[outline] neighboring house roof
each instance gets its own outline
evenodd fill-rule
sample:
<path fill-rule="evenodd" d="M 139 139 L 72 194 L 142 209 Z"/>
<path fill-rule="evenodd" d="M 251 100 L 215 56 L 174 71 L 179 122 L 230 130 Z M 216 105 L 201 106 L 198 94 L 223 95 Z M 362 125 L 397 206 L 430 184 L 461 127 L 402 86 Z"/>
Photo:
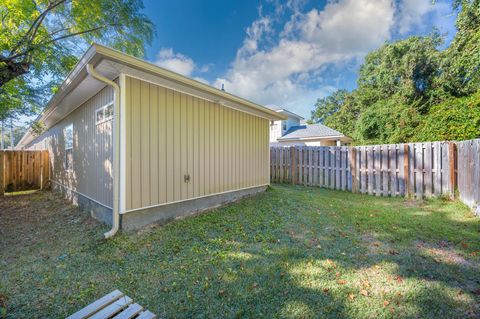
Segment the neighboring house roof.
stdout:
<path fill-rule="evenodd" d="M 51 99 L 37 121 L 43 121 L 48 129 L 53 126 L 99 91 L 105 84 L 98 81 L 89 76 L 86 69 L 87 64 L 91 64 L 99 73 L 111 80 L 117 79 L 121 73 L 160 85 L 191 95 L 210 100 L 225 106 L 272 120 L 285 120 L 287 116 L 264 106 L 260 105 L 200 82 L 121 52 L 98 44 L 92 44 L 67 77 L 56 93 Z M 22 138 L 17 146 L 28 145 L 34 138 L 30 129 Z"/>
<path fill-rule="evenodd" d="M 305 125 L 293 126 L 281 137 L 276 140 L 280 141 L 285 140 L 295 140 L 314 139 L 337 138 L 345 138 L 350 139 L 343 134 L 331 128 L 321 124 L 312 124 L 310 125 Z"/>
<path fill-rule="evenodd" d="M 303 120 L 304 118 L 301 116 L 286 109 L 276 105 L 271 104 L 273 105 L 267 105 L 267 107 L 277 112 L 278 113 L 283 114 L 289 117 L 293 117 L 299 119 L 299 120 Z"/>

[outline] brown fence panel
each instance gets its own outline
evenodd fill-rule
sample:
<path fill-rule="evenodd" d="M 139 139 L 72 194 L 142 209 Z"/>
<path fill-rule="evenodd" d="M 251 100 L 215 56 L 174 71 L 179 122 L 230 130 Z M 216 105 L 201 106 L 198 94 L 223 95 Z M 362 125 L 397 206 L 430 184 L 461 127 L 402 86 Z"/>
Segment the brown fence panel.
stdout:
<path fill-rule="evenodd" d="M 480 139 L 472 140 L 457 142 L 457 173 L 459 198 L 468 206 L 476 209 L 476 213 L 480 215 Z"/>
<path fill-rule="evenodd" d="M 379 196 L 410 196 L 419 198 L 437 196 L 453 196 L 455 187 L 455 165 L 455 148 L 455 144 L 450 142 L 427 142 L 423 143 L 393 144 L 348 147 L 330 146 L 305 146 L 271 147 L 271 181 L 278 183 L 290 183 L 364 193 Z"/>
<path fill-rule="evenodd" d="M 49 181 L 49 158 L 48 151 L 0 150 L 0 196 L 4 193 L 13 192 L 24 190 L 43 189 Z"/>

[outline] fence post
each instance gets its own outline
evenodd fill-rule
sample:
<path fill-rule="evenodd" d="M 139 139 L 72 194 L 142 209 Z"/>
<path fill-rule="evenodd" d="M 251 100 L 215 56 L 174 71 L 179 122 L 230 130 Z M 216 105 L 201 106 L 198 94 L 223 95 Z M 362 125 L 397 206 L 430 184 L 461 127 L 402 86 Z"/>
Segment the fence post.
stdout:
<path fill-rule="evenodd" d="M 349 147 L 348 149 L 350 153 L 350 170 L 352 185 L 351 184 L 352 189 L 352 193 L 356 193 L 358 189 L 357 181 L 356 166 L 356 148 L 354 147 Z"/>
<path fill-rule="evenodd" d="M 456 160 L 456 154 L 457 150 L 455 142 L 448 142 L 449 148 L 448 146 L 449 162 L 449 174 L 450 194 L 450 198 L 453 199 L 455 198 L 456 180 L 455 172 L 456 166 L 455 168 Z"/>
<path fill-rule="evenodd" d="M 0 150 L 0 195 L 4 195 L 4 158 L 4 151 L 2 150 Z"/>
<path fill-rule="evenodd" d="M 297 173 L 296 175 L 297 169 L 297 156 L 296 148 L 295 146 L 291 146 L 290 151 L 291 158 L 290 160 L 291 178 L 291 182 L 294 186 L 297 182 Z"/>
<path fill-rule="evenodd" d="M 405 191 L 405 195 L 407 198 L 410 194 L 410 190 L 409 173 L 409 148 L 408 144 L 404 144 L 404 173 Z"/>

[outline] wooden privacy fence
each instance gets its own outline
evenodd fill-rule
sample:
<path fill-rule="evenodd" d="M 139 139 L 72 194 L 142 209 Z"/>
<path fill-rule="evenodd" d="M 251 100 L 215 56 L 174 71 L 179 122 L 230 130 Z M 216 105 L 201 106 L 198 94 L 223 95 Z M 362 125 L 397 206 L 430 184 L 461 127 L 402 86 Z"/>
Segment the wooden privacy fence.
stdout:
<path fill-rule="evenodd" d="M 48 151 L 30 151 L 8 150 L 0 150 L 0 196 L 5 193 L 23 190 L 39 189 L 43 189 L 49 181 L 49 158 Z"/>
<path fill-rule="evenodd" d="M 472 208 L 476 208 L 476 213 L 480 216 L 480 139 L 472 140 L 457 142 L 458 188 L 459 199 Z"/>
<path fill-rule="evenodd" d="M 425 197 L 445 195 L 450 197 L 454 195 L 456 176 L 456 146 L 454 142 L 428 142 L 422 143 L 396 144 L 352 147 L 340 146 L 330 146 L 316 147 L 308 146 L 272 147 L 270 151 L 271 155 L 271 181 L 324 187 L 333 189 L 364 193 L 379 196 L 406 196 Z"/>

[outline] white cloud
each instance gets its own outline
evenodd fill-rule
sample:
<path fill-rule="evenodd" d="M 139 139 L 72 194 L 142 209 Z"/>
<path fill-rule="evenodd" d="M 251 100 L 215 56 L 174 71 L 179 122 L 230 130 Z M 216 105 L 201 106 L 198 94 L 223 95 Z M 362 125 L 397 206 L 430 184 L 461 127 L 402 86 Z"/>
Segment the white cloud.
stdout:
<path fill-rule="evenodd" d="M 196 67 L 194 61 L 190 58 L 186 56 L 179 53 L 174 53 L 172 48 L 162 48 L 157 55 L 157 57 L 154 63 L 159 66 L 186 76 L 191 76 Z"/>
<path fill-rule="evenodd" d="M 380 45 L 390 37 L 390 31 L 394 22 L 394 6 L 390 0 L 342 0 L 328 3 L 323 10 L 313 9 L 305 13 L 298 11 L 299 5 L 289 5 L 294 8 L 291 19 L 283 27 L 275 44 L 267 49 L 259 49 L 259 44 L 271 31 L 271 18 L 262 16 L 252 24 L 232 66 L 224 76 L 215 80 L 215 86 L 220 87 L 224 82 L 226 90 L 261 103 L 282 105 L 306 115 L 318 96 L 323 96 L 330 91 L 331 87 L 326 88 L 318 85 L 321 76 L 318 71 L 325 65 L 349 60 L 364 55 L 370 50 Z M 312 82 L 318 86 L 312 88 Z"/>
<path fill-rule="evenodd" d="M 397 25 L 399 34 L 405 34 L 409 32 L 414 28 L 421 27 L 425 15 L 437 9 L 440 4 L 433 4 L 431 0 L 404 0 L 398 4 L 398 8 Z"/>

